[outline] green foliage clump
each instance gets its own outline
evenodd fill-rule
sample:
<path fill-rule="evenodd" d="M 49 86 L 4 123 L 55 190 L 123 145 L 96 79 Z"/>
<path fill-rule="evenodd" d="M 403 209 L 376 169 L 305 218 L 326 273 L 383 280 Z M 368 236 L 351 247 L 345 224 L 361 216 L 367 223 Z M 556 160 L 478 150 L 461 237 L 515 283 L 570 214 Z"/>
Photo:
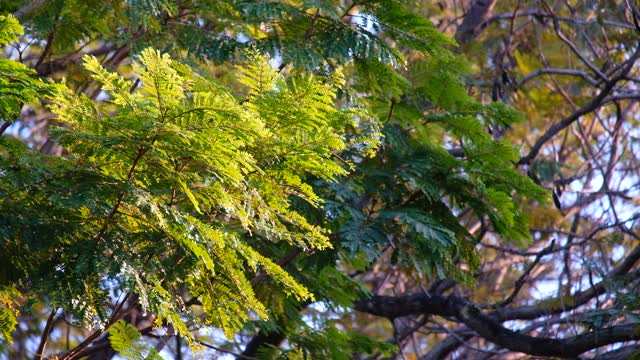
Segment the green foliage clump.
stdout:
<path fill-rule="evenodd" d="M 137 329 L 131 325 L 121 320 L 120 320 L 108 329 L 110 343 L 114 350 L 126 359 L 137 360 L 162 359 L 157 350 L 148 346 L 141 342 L 141 335 Z"/>
<path fill-rule="evenodd" d="M 5 15 L 0 15 L 0 44 L 4 45 L 16 40 L 17 40 L 18 36 L 24 34 L 24 30 L 17 20 L 10 14 Z"/>
<path fill-rule="evenodd" d="M 50 85 L 42 82 L 34 77 L 35 72 L 31 69 L 20 63 L 9 59 L 0 59 L 0 120 L 11 123 L 19 115 L 23 105 L 34 101 L 40 97 L 51 91 Z M 0 46 L 5 45 L 17 40 L 19 36 L 24 34 L 24 30 L 17 20 L 10 14 L 6 15 L 0 15 Z"/>
<path fill-rule="evenodd" d="M 393 0 L 377 0 L 348 6 L 316 0 L 298 2 L 222 1 L 177 2 L 161 0 L 95 2 L 56 0 L 30 10 L 22 18 L 31 36 L 44 39 L 57 61 L 75 58 L 79 41 L 98 56 L 84 56 L 84 67 L 67 66 L 65 83 L 54 87 L 33 78 L 34 71 L 10 60 L 0 60 L 0 113 L 8 121 L 18 115 L 22 104 L 40 98 L 49 101 L 59 123 L 51 135 L 66 150 L 62 158 L 40 154 L 16 139 L 0 137 L 0 239 L 2 243 L 0 285 L 5 289 L 28 289 L 23 295 L 63 309 L 76 326 L 99 327 L 106 325 L 114 291 L 133 294 L 144 313 L 153 313 L 156 327 L 172 326 L 176 334 L 192 341 L 190 330 L 207 326 L 221 328 L 230 339 L 242 329 L 285 332 L 291 343 L 289 358 L 347 358 L 353 353 L 391 353 L 389 345 L 344 330 L 324 318 L 321 332 L 308 327 L 299 311 L 316 299 L 337 312 L 367 293 L 356 277 L 345 274 L 345 269 L 365 270 L 378 259 L 421 275 L 469 280 L 468 271 L 478 266 L 473 235 L 466 230 L 464 220 L 486 218 L 497 234 L 512 242 L 526 241 L 529 236 L 519 201 L 546 197 L 539 187 L 512 168 L 518 154 L 510 144 L 495 139 L 487 130 L 498 131 L 520 120 L 517 114 L 499 103 L 482 105 L 468 95 L 464 87 L 466 64 L 449 49 L 455 44 L 426 19 L 412 12 L 411 4 Z M 114 349 L 129 357 L 156 356 L 132 326 L 119 321 L 108 330 Z M 9 311 L 0 313 L 0 332 L 6 337 L 15 325 L 16 307 L 10 295 L 1 296 Z M 14 41 L 22 29 L 11 16 L 1 17 L 0 41 Z M 128 52 L 135 60 L 111 73 L 120 53 Z M 74 88 L 94 89 L 99 100 L 75 93 Z M 93 38 L 101 38 L 100 47 L 93 48 Z"/>
<path fill-rule="evenodd" d="M 290 360 L 319 359 L 326 359 L 343 360 L 352 359 L 354 354 L 367 355 L 371 355 L 392 356 L 397 350 L 397 346 L 381 341 L 377 341 L 369 337 L 353 332 L 353 333 L 341 331 L 332 324 L 328 323 L 325 327 L 315 330 L 310 327 L 292 333 L 289 338 L 294 345 L 292 348 L 283 351 L 276 347 L 268 347 L 262 348 L 259 352 L 259 357 L 264 359 L 277 358 L 285 358 Z"/>
<path fill-rule="evenodd" d="M 249 94 L 244 100 L 154 50 L 143 50 L 139 63 L 134 66 L 140 85 L 105 70 L 94 57 L 85 57 L 85 66 L 110 100 L 100 105 L 61 86 L 51 100 L 61 126 L 53 133 L 70 154 L 65 158 L 46 159 L 4 139 L 12 156 L 3 156 L 2 190 L 8 194 L 0 203 L 3 238 L 12 241 L 17 251 L 9 261 L 19 273 L 6 276 L 9 283 L 28 278 L 35 292 L 98 327 L 104 321 L 110 281 L 116 281 L 121 289 L 138 294 L 143 309 L 157 314 L 156 324 L 171 323 L 179 334 L 190 336 L 184 320 L 199 321 L 184 306 L 186 297 L 197 296 L 207 317 L 205 324 L 218 326 L 231 337 L 253 313 L 266 319 L 267 311 L 252 289 L 251 278 L 263 272 L 281 284 L 286 294 L 305 301 L 314 296 L 256 248 L 263 243 L 288 243 L 307 250 L 331 248 L 326 232 L 293 209 L 290 201 L 296 198 L 318 207 L 321 201 L 306 180 L 310 177 L 331 180 L 347 172 L 335 154 L 349 147 L 340 133 L 353 124 L 350 110 L 333 108 L 339 76 L 325 79 L 303 74 L 285 78 L 268 65 L 267 58 L 255 52 L 249 55 L 249 64 L 238 66 L 239 80 Z M 19 209 L 20 217 L 14 217 L 8 209 Z M 24 173 L 31 166 L 40 170 L 32 174 Z"/>
<path fill-rule="evenodd" d="M 472 270 L 478 265 L 474 237 L 463 226 L 458 216 L 463 212 L 480 219 L 486 217 L 497 234 L 509 242 L 522 243 L 530 239 L 526 217 L 519 208 L 522 200 L 546 201 L 546 193 L 528 178 L 512 167 L 519 158 L 517 150 L 505 141 L 494 139 L 487 129 L 499 131 L 521 120 L 519 114 L 500 103 L 480 104 L 468 95 L 464 87 L 465 63 L 442 46 L 443 40 L 436 36 L 431 43 L 433 47 L 424 46 L 404 72 L 395 71 L 389 64 L 373 61 L 356 63 L 352 88 L 367 95 L 363 100 L 383 125 L 384 140 L 375 157 L 359 162 L 347 181 L 328 185 L 331 225 L 343 240 L 342 245 L 351 252 L 367 260 L 365 264 L 381 256 L 387 250 L 392 252 L 394 262 L 406 265 L 422 274 L 470 281 L 469 273 L 460 270 L 459 261 L 464 260 Z M 408 20 L 397 26 L 413 26 L 419 32 L 429 24 L 426 20 L 415 24 Z"/>
<path fill-rule="evenodd" d="M 4 286 L 0 288 L 0 350 L 4 350 L 7 343 L 12 344 L 11 332 L 14 330 L 18 323 L 17 318 L 20 312 L 18 308 L 20 295 L 19 291 L 15 288 L 11 286 Z"/>

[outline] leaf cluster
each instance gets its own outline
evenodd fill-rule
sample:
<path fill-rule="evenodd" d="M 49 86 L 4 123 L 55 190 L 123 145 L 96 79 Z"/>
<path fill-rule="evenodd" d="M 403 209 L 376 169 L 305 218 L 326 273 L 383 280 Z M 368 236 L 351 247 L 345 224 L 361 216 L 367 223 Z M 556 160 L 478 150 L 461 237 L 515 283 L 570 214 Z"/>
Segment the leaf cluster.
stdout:
<path fill-rule="evenodd" d="M 110 99 L 100 105 L 61 86 L 51 100 L 61 126 L 53 133 L 70 154 L 65 158 L 43 158 L 19 143 L 3 138 L 2 190 L 6 195 L 1 202 L 2 239 L 16 249 L 8 263 L 18 273 L 5 275 L 3 284 L 29 284 L 35 293 L 96 327 L 105 321 L 109 292 L 115 281 L 119 290 L 138 294 L 143 309 L 157 314 L 156 324 L 170 323 L 180 334 L 189 337 L 187 323 L 199 320 L 183 306 L 189 297 L 198 297 L 207 316 L 204 323 L 224 329 L 230 337 L 254 314 L 265 319 L 268 312 L 253 291 L 250 279 L 263 271 L 283 287 L 285 294 L 302 300 L 314 298 L 312 294 L 256 248 L 262 243 L 286 243 L 306 249 L 324 249 L 332 246 L 323 229 L 310 223 L 290 205 L 294 197 L 317 207 L 320 201 L 306 179 L 310 177 L 331 180 L 347 171 L 334 155 L 348 147 L 340 133 L 353 122 L 348 111 L 331 106 L 336 96 L 333 81 L 303 74 L 286 78 L 278 74 L 259 53 L 249 54 L 249 63 L 238 66 L 238 82 L 246 88 L 247 97 L 242 100 L 223 87 L 193 73 L 155 50 L 144 50 L 135 69 L 140 85 L 105 70 L 94 57 L 85 57 L 85 66 Z M 9 215 L 12 208 L 19 216 Z"/>

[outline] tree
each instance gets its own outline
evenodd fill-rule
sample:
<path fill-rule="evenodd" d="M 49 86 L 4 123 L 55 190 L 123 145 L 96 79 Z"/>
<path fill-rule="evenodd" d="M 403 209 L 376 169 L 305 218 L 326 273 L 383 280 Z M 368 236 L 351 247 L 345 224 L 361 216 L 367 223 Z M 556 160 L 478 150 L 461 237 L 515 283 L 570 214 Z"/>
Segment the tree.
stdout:
<path fill-rule="evenodd" d="M 14 14 L 26 28 L 25 37 L 14 16 L 4 15 L 0 41 L 10 43 L 1 67 L 0 91 L 11 96 L 3 98 L 0 190 L 2 262 L 9 265 L 0 278 L 2 346 L 13 357 L 110 358 L 117 352 L 126 357 L 184 356 L 187 343 L 193 352 L 232 353 L 241 358 L 342 358 L 416 355 L 428 358 L 521 352 L 534 355 L 572 357 L 638 337 L 633 312 L 634 250 L 603 276 L 596 265 L 579 274 L 571 263 L 573 246 L 593 252 L 587 244 L 599 234 L 635 234 L 631 218 L 592 227 L 579 223 L 599 209 L 586 209 L 570 230 L 549 205 L 547 188 L 553 183 L 556 203 L 572 161 L 550 161 L 546 144 L 582 116 L 613 103 L 637 98 L 620 89 L 634 69 L 636 56 L 622 35 L 611 51 L 611 70 L 598 83 L 587 58 L 586 69 L 541 70 L 518 83 L 515 65 L 526 68 L 535 61 L 510 47 L 517 19 L 551 19 L 542 32 L 551 30 L 579 56 L 591 42 L 573 44 L 564 33 L 562 11 L 543 3 L 523 14 L 487 1 L 473 3 L 456 36 L 480 76 L 498 74 L 491 82 L 472 76 L 447 33 L 451 7 L 443 3 L 427 17 L 418 13 L 419 4 L 384 0 L 359 3 L 316 2 L 154 1 L 35 1 L 2 2 L 0 12 Z M 551 116 L 525 111 L 527 122 L 504 102 L 524 110 L 539 105 L 544 93 L 521 99 L 516 91 L 544 74 L 579 75 L 586 81 L 576 92 L 586 101 L 520 154 L 513 144 L 536 134 L 537 119 Z M 539 319 L 589 307 L 595 301 L 597 310 L 576 316 L 587 329 L 570 338 L 571 325 L 561 316 L 557 339 L 529 334 L 550 322 L 513 333 L 505 321 Z M 563 254 L 567 281 L 558 300 L 535 303 L 531 285 Z M 486 49 L 472 48 L 474 36 L 506 37 L 506 47 L 485 62 Z M 636 9 L 630 4 L 620 4 L 628 19 L 613 21 L 631 33 Z M 500 261 L 513 264 L 516 270 L 491 283 Z M 487 26 L 507 20 L 511 25 L 508 35 Z M 524 32 L 518 46 L 530 46 L 533 35 Z M 536 230 L 543 223 L 557 223 L 552 231 Z M 571 9 L 573 23 L 582 23 L 577 14 L 585 9 Z M 590 288 L 578 292 L 573 285 L 589 282 Z M 615 287 L 610 280 L 625 275 Z M 562 111 L 559 101 L 550 111 Z"/>
<path fill-rule="evenodd" d="M 478 221 L 481 266 L 476 274 L 476 287 L 471 289 L 458 286 L 450 282 L 436 282 L 425 295 L 417 286 L 399 295 L 390 291 L 357 306 L 363 311 L 392 319 L 396 330 L 394 340 L 404 345 L 405 355 L 415 354 L 425 359 L 450 358 L 527 358 L 525 354 L 550 357 L 624 359 L 637 356 L 638 347 L 633 334 L 637 328 L 637 184 L 637 147 L 634 142 L 637 104 L 638 10 L 634 2 L 509 2 L 471 1 L 465 9 L 452 2 L 424 7 L 435 23 L 462 43 L 462 49 L 479 71 L 468 83 L 481 98 L 504 101 L 521 110 L 528 121 L 506 129 L 498 129 L 497 136 L 509 139 L 521 149 L 517 167 L 552 192 L 556 209 L 527 205 L 533 241 L 524 250 L 504 245 Z"/>

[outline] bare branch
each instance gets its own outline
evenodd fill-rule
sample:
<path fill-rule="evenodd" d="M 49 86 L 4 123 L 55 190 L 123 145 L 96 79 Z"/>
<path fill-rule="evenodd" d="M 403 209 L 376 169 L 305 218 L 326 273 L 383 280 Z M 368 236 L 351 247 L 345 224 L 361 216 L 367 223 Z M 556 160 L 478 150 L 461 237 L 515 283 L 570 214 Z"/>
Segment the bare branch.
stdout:
<path fill-rule="evenodd" d="M 640 335 L 637 331 L 638 324 L 626 324 L 601 329 L 596 332 L 590 332 L 563 339 L 546 338 L 529 336 L 508 329 L 499 324 L 494 317 L 484 314 L 473 304 L 464 299 L 454 296 L 446 297 L 423 294 L 397 297 L 389 296 L 375 296 L 366 300 L 356 301 L 355 306 L 356 310 L 390 318 L 415 314 L 429 314 L 447 317 L 455 317 L 484 338 L 507 349 L 532 355 L 546 356 L 573 357 L 590 350 L 613 343 L 640 339 Z"/>
<path fill-rule="evenodd" d="M 53 328 L 53 322 L 55 319 L 57 313 L 57 309 L 53 309 L 47 321 L 43 330 L 38 348 L 34 356 L 34 359 L 45 359 L 44 353 L 49 336 Z"/>
<path fill-rule="evenodd" d="M 627 61 L 618 75 L 608 80 L 600 91 L 591 101 L 568 116 L 559 122 L 551 126 L 534 144 L 528 154 L 522 157 L 518 162 L 519 165 L 529 164 L 537 155 L 540 151 L 543 145 L 550 140 L 557 134 L 572 124 L 582 116 L 591 112 L 600 107 L 605 99 L 611 95 L 611 91 L 618 82 L 625 78 L 634 65 L 637 60 L 640 56 L 640 46 L 637 46 L 635 51 Z"/>
<path fill-rule="evenodd" d="M 466 43 L 472 39 L 478 34 L 486 20 L 491 14 L 496 1 L 494 0 L 475 0 L 468 11 L 465 15 L 462 23 L 459 27 L 454 38 L 460 43 Z"/>
<path fill-rule="evenodd" d="M 524 85 L 527 82 L 539 76 L 549 74 L 561 75 L 581 77 L 593 86 L 597 86 L 598 82 L 585 72 L 580 70 L 571 69 L 553 68 L 543 68 L 534 71 L 524 76 L 517 86 L 520 87 Z"/>

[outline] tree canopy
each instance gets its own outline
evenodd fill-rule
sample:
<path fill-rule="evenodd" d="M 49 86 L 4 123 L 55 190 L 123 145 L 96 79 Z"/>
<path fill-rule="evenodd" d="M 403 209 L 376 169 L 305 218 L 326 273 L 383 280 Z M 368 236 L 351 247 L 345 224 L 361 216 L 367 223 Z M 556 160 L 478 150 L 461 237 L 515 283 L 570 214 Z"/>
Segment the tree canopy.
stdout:
<path fill-rule="evenodd" d="M 640 350 L 638 278 L 638 142 L 637 125 L 640 10 L 631 2 L 471 2 L 375 0 L 359 2 L 314 0 L 287 2 L 204 0 L 16 1 L 0 1 L 0 179 L 0 351 L 6 358 L 69 359 L 224 357 L 247 359 L 510 358 L 542 357 L 624 359 Z"/>

